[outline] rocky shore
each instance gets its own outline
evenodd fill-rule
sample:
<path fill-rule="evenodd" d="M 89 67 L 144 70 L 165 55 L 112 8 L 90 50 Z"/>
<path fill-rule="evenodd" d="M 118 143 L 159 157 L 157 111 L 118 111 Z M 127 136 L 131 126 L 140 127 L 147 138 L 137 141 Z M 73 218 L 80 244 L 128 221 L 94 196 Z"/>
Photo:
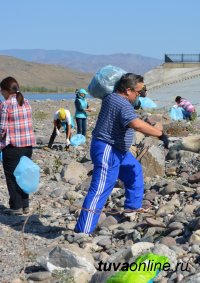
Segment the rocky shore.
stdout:
<path fill-rule="evenodd" d="M 41 176 L 39 190 L 30 197 L 31 214 L 27 216 L 8 216 L 3 212 L 8 205 L 8 194 L 2 166 L 0 166 L 0 255 L 0 283 L 26 283 L 65 283 L 104 283 L 107 278 L 113 274 L 112 264 L 110 270 L 100 270 L 100 263 L 108 268 L 108 263 L 115 263 L 133 262 L 139 256 L 149 252 L 167 256 L 170 261 L 171 272 L 162 271 L 154 282 L 167 283 L 181 282 L 186 283 L 195 283 L 200 282 L 200 126 L 199 119 L 194 122 L 170 122 L 168 114 L 163 109 L 150 112 L 143 112 L 139 113 L 142 119 L 152 124 L 162 126 L 170 137 L 170 150 L 165 150 L 159 139 L 147 137 L 137 132 L 131 151 L 142 162 L 145 179 L 145 192 L 143 205 L 150 208 L 146 213 L 123 213 L 124 195 L 123 183 L 118 181 L 107 203 L 106 208 L 101 214 L 97 230 L 92 235 L 76 234 L 73 230 L 91 179 L 93 166 L 91 161 L 89 152 L 91 137 L 91 132 L 95 125 L 96 119 L 100 106 L 100 102 L 96 100 L 89 101 L 91 107 L 97 109 L 88 117 L 87 143 L 78 147 L 71 147 L 65 152 L 65 137 L 64 133 L 57 137 L 53 149 L 44 150 L 53 129 L 53 113 L 61 107 L 70 109 L 73 113 L 74 105 L 73 101 L 32 101 L 34 129 L 38 145 L 34 148 L 33 159 L 41 168 Z M 180 268 L 176 267 L 180 262 Z"/>

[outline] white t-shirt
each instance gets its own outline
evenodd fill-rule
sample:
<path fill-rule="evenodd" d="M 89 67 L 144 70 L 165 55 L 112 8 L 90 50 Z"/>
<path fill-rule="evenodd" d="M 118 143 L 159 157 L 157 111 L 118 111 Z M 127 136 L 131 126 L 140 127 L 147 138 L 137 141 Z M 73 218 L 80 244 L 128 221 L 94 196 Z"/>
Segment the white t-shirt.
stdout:
<path fill-rule="evenodd" d="M 71 115 L 69 111 L 70 110 L 66 110 L 65 108 L 66 117 L 64 121 L 63 119 L 62 122 L 65 122 L 71 125 Z M 59 119 L 59 110 L 55 112 L 54 117 L 55 122 L 58 118 Z"/>

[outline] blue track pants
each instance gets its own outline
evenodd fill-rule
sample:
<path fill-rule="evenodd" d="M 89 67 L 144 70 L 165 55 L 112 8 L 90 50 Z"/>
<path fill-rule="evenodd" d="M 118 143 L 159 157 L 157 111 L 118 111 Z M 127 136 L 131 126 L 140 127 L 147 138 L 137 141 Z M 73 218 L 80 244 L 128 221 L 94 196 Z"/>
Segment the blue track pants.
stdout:
<path fill-rule="evenodd" d="M 144 190 L 143 174 L 141 165 L 130 152 L 123 153 L 112 146 L 100 140 L 93 139 L 91 145 L 91 156 L 94 166 L 93 174 L 91 183 L 83 204 L 83 211 L 82 209 L 74 231 L 78 232 L 89 233 L 93 232 L 97 225 L 99 217 L 104 206 L 115 185 L 117 179 L 120 179 L 124 183 L 125 191 L 125 209 L 136 209 L 141 208 Z"/>

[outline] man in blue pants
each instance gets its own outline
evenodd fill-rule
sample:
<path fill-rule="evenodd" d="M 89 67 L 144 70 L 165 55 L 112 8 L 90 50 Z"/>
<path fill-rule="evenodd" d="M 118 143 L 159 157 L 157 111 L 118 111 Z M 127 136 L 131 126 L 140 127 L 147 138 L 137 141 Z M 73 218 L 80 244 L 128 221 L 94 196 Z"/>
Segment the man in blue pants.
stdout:
<path fill-rule="evenodd" d="M 142 168 L 140 164 L 129 151 L 133 139 L 134 129 L 145 134 L 160 138 L 164 143 L 165 147 L 168 147 L 168 138 L 162 131 L 146 123 L 138 118 L 134 111 L 132 104 L 139 94 L 144 85 L 142 76 L 137 75 L 130 73 L 126 73 L 117 83 L 114 92 L 103 99 L 101 108 L 95 128 L 93 132 L 93 138 L 91 144 L 91 156 L 94 166 L 92 180 L 87 194 L 85 198 L 81 212 L 75 228 L 75 232 L 83 232 L 88 234 L 92 233 L 97 225 L 100 214 L 118 178 L 123 181 L 125 189 L 125 209 L 137 210 L 142 207 L 143 194 L 144 190 L 143 177 Z"/>

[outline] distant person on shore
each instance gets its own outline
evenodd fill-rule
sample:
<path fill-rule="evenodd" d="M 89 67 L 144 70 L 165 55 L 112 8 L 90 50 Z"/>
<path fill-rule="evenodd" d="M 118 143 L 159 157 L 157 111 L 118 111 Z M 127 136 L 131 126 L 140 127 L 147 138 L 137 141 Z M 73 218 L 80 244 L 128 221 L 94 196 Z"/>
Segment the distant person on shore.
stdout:
<path fill-rule="evenodd" d="M 182 96 L 177 96 L 175 99 L 176 104 L 177 102 L 178 107 L 181 107 L 182 109 L 183 117 L 185 120 L 190 119 L 188 120 L 193 120 L 195 119 L 197 115 L 195 109 L 195 108 L 192 104 L 191 102 L 186 99 L 181 97 Z"/>
<path fill-rule="evenodd" d="M 111 193 L 118 178 L 124 183 L 125 191 L 125 209 L 136 211 L 139 209 L 143 212 L 142 204 L 144 189 L 144 185 L 142 167 L 138 160 L 133 156 L 129 150 L 132 144 L 134 134 L 134 130 L 138 131 L 144 134 L 157 137 L 163 142 L 165 147 L 168 148 L 168 137 L 159 129 L 139 119 L 134 110 L 132 104 L 139 95 L 144 85 L 142 76 L 128 73 L 121 77 L 115 86 L 113 93 L 108 95 L 102 100 L 102 104 L 95 128 L 92 134 L 93 135 L 90 152 L 92 161 L 94 165 L 92 180 L 83 204 L 81 212 L 74 231 L 78 233 L 82 232 L 89 234 L 93 232 L 96 227 L 102 210 L 107 200 Z"/>
<path fill-rule="evenodd" d="M 32 120 L 32 110 L 28 100 L 24 98 L 20 90 L 18 82 L 12 77 L 7 77 L 1 81 L 0 85 L 1 93 L 5 100 L 5 101 L 0 104 L 0 148 L 3 154 L 3 167 L 6 179 L 9 196 L 9 204 L 10 208 L 6 212 L 13 215 L 20 215 L 29 213 L 29 195 L 24 192 L 18 185 L 14 176 L 13 173 L 19 162 L 21 157 L 24 156 L 31 158 L 32 154 L 32 146 L 35 145 L 35 139 L 33 131 Z"/>
<path fill-rule="evenodd" d="M 63 127 L 66 133 L 66 148 L 68 148 L 70 144 L 71 132 L 72 127 L 73 129 L 73 119 L 69 110 L 62 108 L 59 109 L 59 110 L 55 112 L 54 116 L 54 120 L 53 122 L 54 128 L 48 144 L 48 147 L 51 148 L 57 135 L 59 136 L 60 134 L 60 129 L 63 125 Z"/>
<path fill-rule="evenodd" d="M 76 90 L 75 109 L 75 115 L 77 127 L 77 134 L 81 134 L 85 136 L 86 136 L 87 122 L 87 112 L 91 112 L 88 103 L 86 99 L 86 95 L 88 95 L 87 91 L 84 89 L 78 89 L 80 90 Z"/>

